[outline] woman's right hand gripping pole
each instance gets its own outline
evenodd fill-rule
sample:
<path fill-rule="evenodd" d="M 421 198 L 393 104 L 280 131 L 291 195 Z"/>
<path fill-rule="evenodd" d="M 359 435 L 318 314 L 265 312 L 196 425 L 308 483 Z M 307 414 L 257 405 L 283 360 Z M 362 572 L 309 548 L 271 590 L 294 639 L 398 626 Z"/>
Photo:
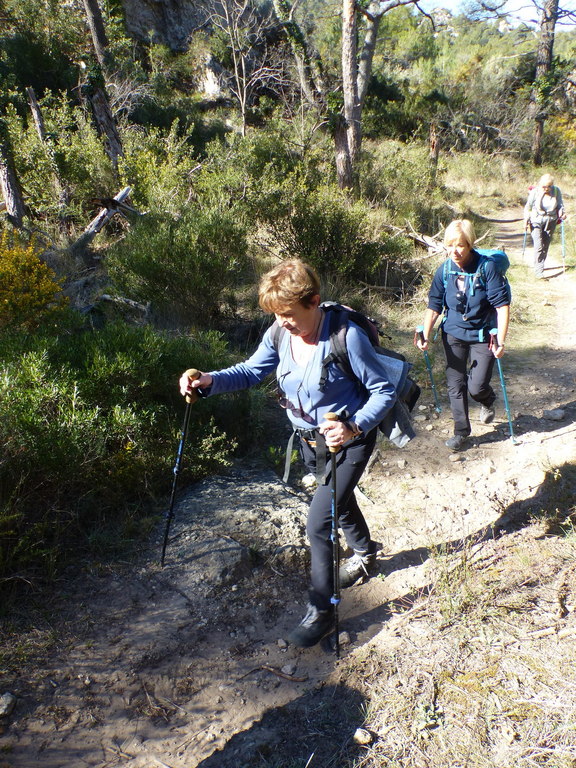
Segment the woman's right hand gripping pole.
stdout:
<path fill-rule="evenodd" d="M 212 376 L 192 368 L 185 371 L 179 379 L 179 385 L 181 394 L 186 397 L 186 402 L 195 402 L 199 396 L 197 390 L 201 388 L 207 388 L 211 386 L 212 382 Z"/>

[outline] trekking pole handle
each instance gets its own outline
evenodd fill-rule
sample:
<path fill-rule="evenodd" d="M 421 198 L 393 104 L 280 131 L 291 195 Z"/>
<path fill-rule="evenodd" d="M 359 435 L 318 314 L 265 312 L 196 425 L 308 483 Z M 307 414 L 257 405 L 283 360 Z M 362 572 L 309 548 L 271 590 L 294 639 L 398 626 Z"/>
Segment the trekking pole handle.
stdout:
<path fill-rule="evenodd" d="M 195 380 L 199 378 L 201 374 L 197 369 L 192 368 L 185 371 L 185 375 L 191 380 Z M 191 389 L 191 392 L 185 395 L 186 403 L 192 403 L 196 402 L 199 398 L 197 391 Z"/>
<path fill-rule="evenodd" d="M 422 343 L 425 343 L 424 331 L 424 327 L 423 325 L 419 325 L 416 329 L 416 333 Z"/>
<path fill-rule="evenodd" d="M 324 419 L 328 421 L 340 421 L 340 417 L 334 412 L 330 412 L 324 415 Z M 340 450 L 340 446 L 329 446 L 329 453 L 338 453 Z"/>
<path fill-rule="evenodd" d="M 497 328 L 493 328 L 489 331 L 490 341 L 490 349 L 494 349 L 498 347 L 497 334 Z"/>

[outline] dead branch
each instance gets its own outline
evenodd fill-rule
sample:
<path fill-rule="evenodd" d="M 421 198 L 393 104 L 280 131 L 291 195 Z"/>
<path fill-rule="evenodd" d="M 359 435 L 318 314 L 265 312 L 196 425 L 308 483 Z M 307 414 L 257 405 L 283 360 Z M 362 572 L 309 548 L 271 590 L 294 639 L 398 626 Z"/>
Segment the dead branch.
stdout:
<path fill-rule="evenodd" d="M 142 304 L 130 299 L 120 296 L 112 296 L 108 294 L 102 294 L 99 298 L 101 300 L 126 306 L 143 313 L 145 317 L 148 317 L 150 310 L 150 303 Z"/>
<path fill-rule="evenodd" d="M 72 253 L 79 253 L 92 241 L 95 236 L 116 213 L 123 213 L 122 209 L 122 205 L 133 189 L 128 186 L 123 189 L 113 198 L 109 200 L 102 200 L 104 206 L 84 231 L 80 237 L 71 247 Z M 126 206 L 132 212 L 136 210 Z"/>

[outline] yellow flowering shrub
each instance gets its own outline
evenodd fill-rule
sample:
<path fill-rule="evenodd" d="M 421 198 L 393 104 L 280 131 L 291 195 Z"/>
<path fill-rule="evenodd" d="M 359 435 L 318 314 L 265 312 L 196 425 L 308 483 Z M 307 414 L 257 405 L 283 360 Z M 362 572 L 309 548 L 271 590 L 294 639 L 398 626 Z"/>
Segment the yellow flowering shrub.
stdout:
<path fill-rule="evenodd" d="M 61 286 L 52 270 L 38 258 L 38 249 L 33 241 L 23 245 L 12 233 L 4 232 L 0 238 L 0 328 L 18 326 L 33 329 L 63 307 L 64 298 L 60 296 Z"/>

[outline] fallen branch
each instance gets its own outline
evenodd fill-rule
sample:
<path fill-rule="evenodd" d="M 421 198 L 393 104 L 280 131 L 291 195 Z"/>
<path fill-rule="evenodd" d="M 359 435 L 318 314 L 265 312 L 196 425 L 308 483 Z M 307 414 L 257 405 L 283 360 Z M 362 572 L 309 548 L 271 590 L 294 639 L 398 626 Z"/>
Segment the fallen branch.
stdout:
<path fill-rule="evenodd" d="M 142 304 L 127 298 L 119 296 L 114 296 L 107 294 L 102 294 L 99 298 L 101 300 L 127 306 L 143 313 L 147 317 L 150 311 L 150 303 Z"/>
<path fill-rule="evenodd" d="M 130 195 L 132 188 L 128 185 L 114 197 L 109 200 L 104 200 L 105 205 L 84 231 L 80 237 L 71 247 L 71 252 L 76 253 L 81 252 L 93 239 L 95 236 L 116 213 L 123 213 L 122 207 L 126 198 Z M 131 212 L 136 210 L 128 206 L 123 206 Z"/>

